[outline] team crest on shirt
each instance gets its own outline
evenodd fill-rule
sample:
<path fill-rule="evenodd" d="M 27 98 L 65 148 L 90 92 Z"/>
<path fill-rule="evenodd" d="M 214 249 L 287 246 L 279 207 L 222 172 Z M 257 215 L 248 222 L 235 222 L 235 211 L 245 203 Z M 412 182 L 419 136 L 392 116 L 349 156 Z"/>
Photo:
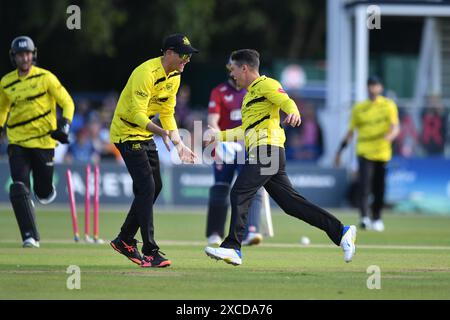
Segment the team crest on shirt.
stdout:
<path fill-rule="evenodd" d="M 133 143 L 132 146 L 132 150 L 135 151 L 141 150 L 142 148 L 140 143 Z"/>
<path fill-rule="evenodd" d="M 167 83 L 166 86 L 166 90 L 169 91 L 173 88 L 173 84 L 171 83 Z"/>
<path fill-rule="evenodd" d="M 215 108 L 216 106 L 216 102 L 214 101 L 210 101 L 208 107 L 211 108 Z"/>

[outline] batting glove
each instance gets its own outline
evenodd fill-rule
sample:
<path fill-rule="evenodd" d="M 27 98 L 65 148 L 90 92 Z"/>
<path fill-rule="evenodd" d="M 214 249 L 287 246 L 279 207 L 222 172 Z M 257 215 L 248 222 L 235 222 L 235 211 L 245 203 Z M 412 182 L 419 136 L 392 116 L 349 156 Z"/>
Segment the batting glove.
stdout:
<path fill-rule="evenodd" d="M 69 144 L 69 138 L 70 122 L 67 118 L 62 118 L 59 123 L 58 128 L 58 129 L 52 132 L 51 135 L 52 138 L 62 143 L 63 144 Z"/>

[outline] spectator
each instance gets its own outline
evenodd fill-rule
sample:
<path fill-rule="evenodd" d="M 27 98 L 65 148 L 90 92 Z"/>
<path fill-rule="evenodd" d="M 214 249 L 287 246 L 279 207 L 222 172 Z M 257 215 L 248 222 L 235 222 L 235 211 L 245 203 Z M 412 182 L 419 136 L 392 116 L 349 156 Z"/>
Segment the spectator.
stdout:
<path fill-rule="evenodd" d="M 76 141 L 70 145 L 68 151 L 66 155 L 66 162 L 73 163 L 71 162 L 98 163 L 99 161 L 99 155 L 95 149 L 93 141 L 88 128 L 83 128 L 78 131 L 76 135 Z"/>
<path fill-rule="evenodd" d="M 95 151 L 98 155 L 102 155 L 103 153 L 104 147 L 105 149 L 104 144 L 100 137 L 101 127 L 101 123 L 99 119 L 99 117 L 93 117 L 89 122 L 85 128 L 86 129 L 88 130 L 88 134 Z"/>
<path fill-rule="evenodd" d="M 118 98 L 117 93 L 113 92 L 107 94 L 103 100 L 102 99 L 102 104 L 100 109 L 109 113 L 112 115 L 113 114 L 117 104 L 118 100 Z M 108 122 L 108 124 L 111 120 L 111 117 Z"/>
<path fill-rule="evenodd" d="M 302 144 L 301 137 L 299 133 L 291 132 L 290 131 L 287 138 L 286 151 L 286 159 L 289 160 L 300 160 L 301 158 L 301 154 Z"/>
<path fill-rule="evenodd" d="M 435 96 L 431 96 L 428 101 L 427 106 L 424 110 L 422 116 L 422 125 L 421 142 L 424 149 L 427 155 L 443 155 L 444 151 L 445 123 L 446 115 L 439 97 Z"/>
<path fill-rule="evenodd" d="M 395 154 L 404 157 L 409 157 L 417 155 L 419 143 L 419 135 L 416 128 L 416 124 L 414 119 L 414 115 L 408 110 L 403 108 L 399 110 L 400 125 L 401 129 L 399 135 L 393 145 L 394 146 Z"/>
<path fill-rule="evenodd" d="M 6 134 L 2 134 L 4 135 L 0 135 L 0 159 L 6 159 L 7 157 L 7 149 L 8 143 L 7 139 Z"/>
<path fill-rule="evenodd" d="M 189 86 L 187 85 L 182 85 L 179 89 L 177 96 L 177 101 L 176 105 L 175 116 L 177 123 L 179 123 L 179 127 L 182 128 L 186 128 L 189 126 L 189 122 L 188 118 L 191 111 L 190 101 L 191 97 L 191 90 Z"/>
<path fill-rule="evenodd" d="M 316 162 L 323 153 L 323 146 L 322 131 L 318 122 L 317 121 L 314 108 L 311 103 L 306 103 L 302 109 L 302 123 L 300 130 L 292 131 L 290 133 L 290 138 L 286 153 L 288 160 L 300 160 L 310 162 Z"/>
<path fill-rule="evenodd" d="M 72 121 L 71 128 L 71 132 L 74 133 L 78 133 L 76 132 L 84 127 L 85 127 L 89 117 L 91 106 L 90 102 L 86 99 L 82 99 L 76 104 L 75 113 Z"/>
<path fill-rule="evenodd" d="M 113 109 L 104 104 L 101 109 L 99 115 L 100 126 L 98 134 L 98 141 L 101 145 L 101 159 L 112 159 L 122 163 L 122 158 L 117 148 L 110 141 L 109 136 L 110 132 L 109 128 L 110 126 L 110 122 L 113 117 Z"/>

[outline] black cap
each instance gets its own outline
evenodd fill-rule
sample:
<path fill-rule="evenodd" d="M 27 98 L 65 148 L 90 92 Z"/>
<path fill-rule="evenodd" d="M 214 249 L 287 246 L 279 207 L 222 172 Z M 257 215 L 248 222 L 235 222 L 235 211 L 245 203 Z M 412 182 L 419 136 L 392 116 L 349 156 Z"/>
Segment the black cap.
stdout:
<path fill-rule="evenodd" d="M 172 34 L 165 38 L 164 41 L 162 50 L 163 52 L 169 49 L 175 51 L 176 53 L 183 54 L 188 54 L 197 53 L 199 52 L 196 48 L 192 47 L 189 40 L 185 35 L 181 34 Z"/>
<path fill-rule="evenodd" d="M 375 75 L 373 75 L 369 77 L 367 83 L 369 85 L 382 84 L 382 83 L 381 79 L 377 76 Z"/>

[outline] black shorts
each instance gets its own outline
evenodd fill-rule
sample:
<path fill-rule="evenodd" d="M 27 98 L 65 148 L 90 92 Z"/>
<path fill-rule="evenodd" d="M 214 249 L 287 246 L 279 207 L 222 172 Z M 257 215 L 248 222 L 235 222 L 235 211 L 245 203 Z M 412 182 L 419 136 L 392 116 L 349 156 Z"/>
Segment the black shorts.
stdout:
<path fill-rule="evenodd" d="M 44 199 L 48 197 L 53 191 L 54 153 L 54 149 L 49 149 L 27 148 L 11 144 L 8 147 L 8 153 L 11 177 L 14 182 L 23 182 L 30 190 L 30 172 L 32 173 L 33 183 L 33 189 L 35 193 L 39 198 Z"/>

